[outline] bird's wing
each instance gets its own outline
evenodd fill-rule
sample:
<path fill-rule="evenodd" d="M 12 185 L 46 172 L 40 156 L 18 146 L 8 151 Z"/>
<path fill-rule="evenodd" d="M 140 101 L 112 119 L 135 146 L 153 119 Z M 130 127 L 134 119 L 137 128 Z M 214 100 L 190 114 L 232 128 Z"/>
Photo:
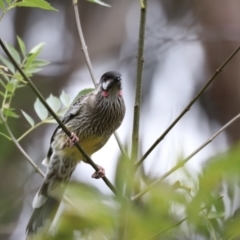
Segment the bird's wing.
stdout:
<path fill-rule="evenodd" d="M 68 122 L 81 111 L 87 97 L 93 93 L 91 92 L 89 93 L 88 93 L 79 97 L 72 105 L 67 111 L 64 116 L 62 120 L 63 123 L 66 124 Z M 50 157 L 51 157 L 53 151 L 51 147 L 51 145 L 48 151 L 47 156 L 43 161 L 42 164 L 46 166 L 48 165 Z M 53 141 L 56 133 L 61 127 L 58 125 L 56 129 L 54 131 L 51 138 L 50 143 L 50 145 Z"/>

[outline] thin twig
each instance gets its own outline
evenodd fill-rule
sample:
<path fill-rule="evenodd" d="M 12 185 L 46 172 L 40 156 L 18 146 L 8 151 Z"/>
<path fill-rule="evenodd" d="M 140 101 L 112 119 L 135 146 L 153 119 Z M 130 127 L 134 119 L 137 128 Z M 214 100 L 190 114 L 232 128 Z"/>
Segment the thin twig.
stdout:
<path fill-rule="evenodd" d="M 139 144 L 139 129 L 140 117 L 141 97 L 142 77 L 144 58 L 144 50 L 145 30 L 146 21 L 147 5 L 147 0 L 144 0 L 144 8 L 141 8 L 140 24 L 139 31 L 138 49 L 137 64 L 137 75 L 135 91 L 135 95 L 134 116 L 133 122 L 132 143 L 132 150 L 131 157 L 134 161 L 138 156 Z"/>
<path fill-rule="evenodd" d="M 1 39 L 0 40 L 0 44 L 6 54 L 15 67 L 19 72 L 21 74 L 25 81 L 27 81 L 29 85 L 33 91 L 43 104 L 49 112 L 54 118 L 62 129 L 66 134 L 69 137 L 71 137 L 71 133 L 58 117 L 56 114 L 47 103 L 41 94 L 32 82 L 25 74 L 22 70 L 18 65 L 10 53 L 7 49 L 5 45 Z M 78 142 L 74 144 L 81 153 L 86 160 L 88 164 L 89 164 L 97 171 L 99 170 L 97 166 L 88 155 L 80 145 Z M 103 180 L 110 189 L 117 195 L 119 195 L 119 193 L 117 190 L 106 177 L 102 177 Z"/>
<path fill-rule="evenodd" d="M 37 172 L 43 177 L 45 177 L 44 173 L 41 170 L 32 160 L 24 150 L 13 135 L 6 121 L 6 120 L 3 115 L 2 111 L 0 109 L 0 117 L 8 133 L 11 138 L 11 139 L 16 146 L 25 157 L 27 160 L 32 166 L 35 170 Z"/>
<path fill-rule="evenodd" d="M 78 9 L 78 4 L 77 6 L 78 1 L 77 0 L 73 0 L 73 4 L 75 16 L 76 23 L 78 31 L 80 42 L 82 46 L 82 49 L 83 53 L 88 69 L 91 76 L 92 81 L 96 89 L 97 85 L 96 79 L 93 72 L 93 68 L 91 62 L 88 52 L 88 48 L 85 41 L 80 20 L 80 15 Z M 128 155 L 124 148 L 123 144 L 121 142 L 118 134 L 116 130 L 114 134 L 114 135 L 120 149 L 123 155 L 128 158 Z"/>
<path fill-rule="evenodd" d="M 93 83 L 96 89 L 97 85 L 95 77 L 93 73 L 93 69 L 92 66 L 88 52 L 83 33 L 81 25 L 79 12 L 78 9 L 78 4 L 77 6 L 78 1 L 74 0 L 73 1 L 73 5 L 74 9 L 75 17 L 76 22 L 79 35 L 80 40 L 82 47 L 83 54 L 85 58 L 85 60 L 87 64 L 88 69 L 92 79 L 92 80 Z"/>
<path fill-rule="evenodd" d="M 214 134 L 205 142 L 194 151 L 187 157 L 185 159 L 181 161 L 168 171 L 161 177 L 156 180 L 147 187 L 144 190 L 133 197 L 132 198 L 133 202 L 134 201 L 138 199 L 143 195 L 148 192 L 151 188 L 164 179 L 177 170 L 182 167 L 195 155 L 201 150 L 205 147 L 211 142 L 221 133 L 225 130 L 237 120 L 240 118 L 240 113 L 237 115 L 227 123 Z"/>
<path fill-rule="evenodd" d="M 190 102 L 186 107 L 180 114 L 172 123 L 164 132 L 154 143 L 147 151 L 140 160 L 136 163 L 136 167 L 139 167 L 142 163 L 154 149 L 164 138 L 169 132 L 184 115 L 189 111 L 192 106 L 201 95 L 213 81 L 224 68 L 230 61 L 238 52 L 240 49 L 240 45 L 227 59 L 216 71 L 213 75 L 204 86 L 198 93 Z"/>
<path fill-rule="evenodd" d="M 1 132 L 0 131 L 0 135 L 4 136 L 6 138 L 11 141 L 11 138 L 5 134 Z M 0 111 L 1 111 L 1 110 L 0 109 Z"/>

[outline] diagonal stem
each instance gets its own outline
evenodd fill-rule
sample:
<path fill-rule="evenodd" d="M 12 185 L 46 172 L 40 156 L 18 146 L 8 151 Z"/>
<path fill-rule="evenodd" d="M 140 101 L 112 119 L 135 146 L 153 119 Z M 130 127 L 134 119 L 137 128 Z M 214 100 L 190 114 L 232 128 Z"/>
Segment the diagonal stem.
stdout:
<path fill-rule="evenodd" d="M 16 62 L 10 53 L 7 49 L 5 45 L 1 39 L 0 40 L 0 44 L 6 54 L 15 67 L 19 72 L 22 76 L 25 81 L 28 82 L 29 85 L 33 91 L 43 104 L 49 112 L 57 122 L 62 129 L 66 134 L 69 137 L 71 137 L 71 133 L 58 117 L 56 114 L 47 103 L 41 94 L 30 79 L 28 78 Z M 75 145 L 77 148 L 81 153 L 89 164 L 97 171 L 99 170 L 97 166 L 84 150 L 80 145 L 79 143 L 75 143 Z M 119 193 L 117 190 L 106 177 L 103 177 L 102 179 L 111 190 L 117 195 L 119 195 Z"/>
<path fill-rule="evenodd" d="M 164 175 L 153 182 L 147 187 L 142 191 L 133 197 L 132 198 L 133 202 L 134 201 L 138 199 L 146 193 L 154 186 L 158 183 L 165 179 L 167 177 L 174 172 L 185 165 L 188 161 L 211 142 L 221 133 L 225 130 L 237 120 L 240 118 L 240 113 L 237 115 L 228 122 L 214 134 L 205 142 L 194 151 L 187 157 L 183 160 L 177 164 L 171 169 L 164 174 Z"/>
<path fill-rule="evenodd" d="M 2 121 L 11 139 L 16 146 L 24 156 L 27 160 L 32 166 L 35 170 L 37 172 L 43 177 L 45 177 L 45 175 L 41 170 L 27 154 L 16 139 L 13 135 L 6 121 L 6 120 L 3 115 L 2 111 L 0 109 L 0 118 Z"/>
<path fill-rule="evenodd" d="M 208 87 L 213 81 L 221 72 L 224 68 L 232 59 L 238 52 L 240 49 L 240 45 L 225 61 L 216 71 L 213 75 L 198 93 L 190 102 L 186 107 L 180 114 L 172 123 L 164 132 L 154 143 L 147 151 L 143 156 L 137 163 L 136 161 L 136 167 L 139 167 L 148 156 L 155 148 L 165 137 L 169 132 L 178 122 L 190 109 L 192 106 L 201 95 Z"/>
<path fill-rule="evenodd" d="M 80 19 L 80 15 L 78 9 L 78 4 L 77 6 L 78 0 L 73 0 L 73 4 L 75 16 L 76 23 L 78 31 L 79 37 L 82 47 L 83 54 L 88 68 L 89 72 L 91 76 L 92 81 L 96 89 L 97 86 L 96 79 L 93 72 L 93 68 L 91 62 L 88 52 L 88 48 L 86 44 L 82 29 Z M 116 140 L 123 155 L 127 158 L 128 158 L 128 155 L 124 148 L 123 144 L 121 142 L 118 134 L 116 130 L 114 134 Z"/>

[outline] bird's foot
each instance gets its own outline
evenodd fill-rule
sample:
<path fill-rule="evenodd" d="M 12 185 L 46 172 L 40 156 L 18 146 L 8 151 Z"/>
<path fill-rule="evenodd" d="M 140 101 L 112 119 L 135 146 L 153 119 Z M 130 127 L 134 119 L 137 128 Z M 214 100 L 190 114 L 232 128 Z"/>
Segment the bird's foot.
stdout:
<path fill-rule="evenodd" d="M 74 132 L 71 132 L 71 136 L 67 138 L 67 139 L 64 145 L 65 146 L 72 147 L 70 148 L 74 147 L 75 143 L 79 142 L 79 138 L 77 136 Z"/>
<path fill-rule="evenodd" d="M 99 179 L 99 178 L 103 178 L 105 175 L 105 169 L 102 167 L 98 165 L 97 164 L 98 170 L 97 172 L 96 170 L 96 172 L 92 174 L 92 178 Z"/>

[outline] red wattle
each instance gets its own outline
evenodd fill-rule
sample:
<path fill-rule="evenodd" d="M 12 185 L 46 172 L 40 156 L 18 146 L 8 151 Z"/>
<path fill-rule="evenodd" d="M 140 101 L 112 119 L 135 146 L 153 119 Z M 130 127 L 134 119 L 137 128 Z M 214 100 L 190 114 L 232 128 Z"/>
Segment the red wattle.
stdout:
<path fill-rule="evenodd" d="M 108 97 L 108 92 L 106 91 L 102 91 L 102 96 L 104 97 Z"/>
<path fill-rule="evenodd" d="M 119 96 L 122 96 L 123 95 L 122 90 L 119 90 L 118 92 Z"/>

